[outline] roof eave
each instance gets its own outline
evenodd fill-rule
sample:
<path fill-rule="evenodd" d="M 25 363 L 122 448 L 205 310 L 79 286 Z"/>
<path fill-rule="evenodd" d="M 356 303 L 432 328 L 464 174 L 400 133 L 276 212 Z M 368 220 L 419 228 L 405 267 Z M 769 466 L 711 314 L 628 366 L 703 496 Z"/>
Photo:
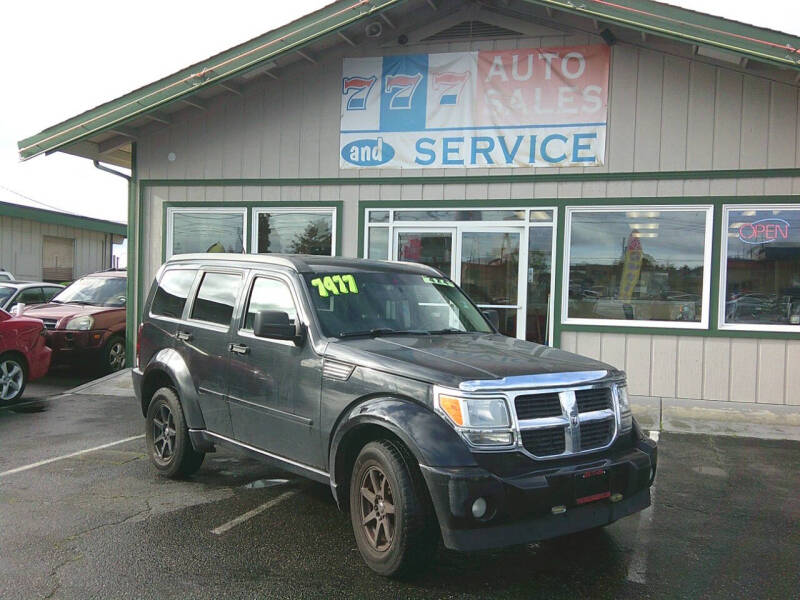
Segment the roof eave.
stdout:
<path fill-rule="evenodd" d="M 617 0 L 613 3 L 594 0 L 577 3 L 572 0 L 522 0 L 528 3 L 588 18 L 695 45 L 706 45 L 778 67 L 800 70 L 800 37 L 749 25 L 671 5 L 645 0 Z M 694 18 L 698 23 L 687 23 L 680 18 Z"/>

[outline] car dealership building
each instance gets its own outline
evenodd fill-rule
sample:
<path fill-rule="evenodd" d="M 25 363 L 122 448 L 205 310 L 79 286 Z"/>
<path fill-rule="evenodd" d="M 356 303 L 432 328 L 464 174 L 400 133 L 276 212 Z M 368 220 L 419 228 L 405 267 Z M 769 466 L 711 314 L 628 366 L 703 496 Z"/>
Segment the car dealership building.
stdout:
<path fill-rule="evenodd" d="M 129 333 L 156 269 L 173 254 L 205 251 L 313 253 L 417 261 L 437 267 L 464 288 L 479 305 L 499 311 L 502 333 L 599 358 L 625 370 L 635 405 L 646 422 L 668 421 L 687 430 L 704 420 L 732 432 L 762 429 L 781 436 L 800 424 L 800 52 L 797 37 L 646 0 L 568 2 L 561 0 L 341 0 L 311 14 L 19 142 L 23 159 L 57 150 L 132 169 L 129 215 Z"/>

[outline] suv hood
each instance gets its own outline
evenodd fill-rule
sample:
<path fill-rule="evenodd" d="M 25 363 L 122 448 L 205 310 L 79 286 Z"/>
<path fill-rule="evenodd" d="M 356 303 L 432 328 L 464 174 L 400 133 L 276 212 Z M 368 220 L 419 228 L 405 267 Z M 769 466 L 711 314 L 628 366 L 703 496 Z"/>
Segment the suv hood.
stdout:
<path fill-rule="evenodd" d="M 77 316 L 92 315 L 99 313 L 107 312 L 111 310 L 120 310 L 120 307 L 110 307 L 72 304 L 48 303 L 49 304 L 37 305 L 25 310 L 23 314 L 27 317 L 31 317 L 39 319 L 54 319 L 58 321 L 67 318 L 73 318 Z"/>
<path fill-rule="evenodd" d="M 607 371 L 611 374 L 620 373 L 617 369 L 602 362 L 557 349 L 496 334 L 446 334 L 425 336 L 390 336 L 371 338 L 344 339 L 328 344 L 326 357 L 418 380 L 456 388 L 461 382 L 471 380 L 495 380 L 514 376 L 586 371 Z"/>

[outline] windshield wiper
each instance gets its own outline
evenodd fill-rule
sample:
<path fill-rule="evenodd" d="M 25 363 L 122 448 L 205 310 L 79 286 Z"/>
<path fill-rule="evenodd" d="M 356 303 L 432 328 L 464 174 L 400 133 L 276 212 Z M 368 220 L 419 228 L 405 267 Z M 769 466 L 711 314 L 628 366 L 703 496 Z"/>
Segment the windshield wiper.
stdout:
<path fill-rule="evenodd" d="M 69 301 L 64 302 L 70 304 L 85 305 L 94 305 L 94 303 L 89 301 L 71 300 Z"/>
<path fill-rule="evenodd" d="M 427 332 L 434 335 L 439 334 L 460 334 L 473 333 L 468 331 L 454 328 L 446 328 L 442 329 Z"/>
<path fill-rule="evenodd" d="M 369 336 L 376 337 L 386 335 L 428 335 L 429 332 L 422 330 L 397 330 L 389 328 L 375 328 L 368 330 L 347 332 L 343 331 L 338 333 L 337 337 L 342 338 L 346 337 Z"/>

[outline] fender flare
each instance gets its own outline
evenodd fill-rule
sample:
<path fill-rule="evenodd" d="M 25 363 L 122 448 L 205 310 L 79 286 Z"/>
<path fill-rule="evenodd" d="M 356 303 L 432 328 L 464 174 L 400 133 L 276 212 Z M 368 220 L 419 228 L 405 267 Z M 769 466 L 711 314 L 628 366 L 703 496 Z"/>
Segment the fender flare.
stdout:
<path fill-rule="evenodd" d="M 340 507 L 344 508 L 342 503 L 348 494 L 347 486 L 341 486 L 349 479 L 352 456 L 349 443 L 353 441 L 358 430 L 368 426 L 377 426 L 389 431 L 405 445 L 420 465 L 442 467 L 477 467 L 475 459 L 465 443 L 452 427 L 430 409 L 413 400 L 395 396 L 382 396 L 359 401 L 346 411 L 333 430 L 329 451 L 329 471 L 332 491 Z"/>
<path fill-rule="evenodd" d="M 188 429 L 204 429 L 205 425 L 195 387 L 189 370 L 180 354 L 172 348 L 165 348 L 154 354 L 143 371 L 142 380 L 142 390 L 147 389 L 148 379 L 161 372 L 170 379 L 180 399 Z"/>

